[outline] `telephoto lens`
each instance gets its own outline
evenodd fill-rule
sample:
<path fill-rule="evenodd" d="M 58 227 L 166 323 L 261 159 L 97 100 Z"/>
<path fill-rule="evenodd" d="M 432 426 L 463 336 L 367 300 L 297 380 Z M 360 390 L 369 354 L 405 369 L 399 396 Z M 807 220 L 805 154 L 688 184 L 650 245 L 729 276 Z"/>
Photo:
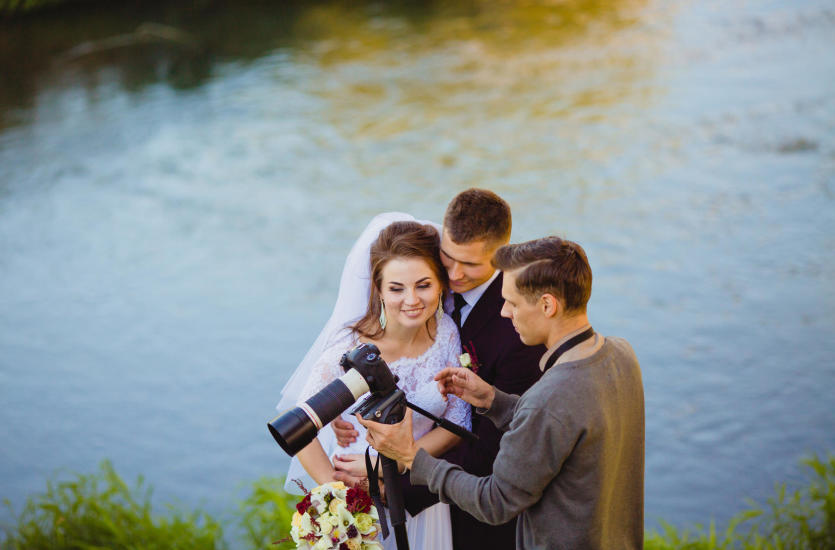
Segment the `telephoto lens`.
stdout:
<path fill-rule="evenodd" d="M 346 372 L 342 377 L 333 381 L 302 404 L 268 422 L 269 431 L 280 446 L 288 455 L 293 456 L 315 439 L 317 432 L 351 406 L 361 396 L 367 392 L 386 394 L 396 389 L 396 379 L 380 355 L 379 349 L 375 345 L 363 343 L 348 352 L 340 359 L 340 364 Z"/>
<path fill-rule="evenodd" d="M 268 425 L 270 433 L 281 447 L 288 455 L 293 456 L 310 443 L 321 429 L 353 404 L 358 398 L 369 390 L 368 384 L 358 371 L 351 369 L 338 379 L 333 381 L 307 401 L 270 421 Z"/>

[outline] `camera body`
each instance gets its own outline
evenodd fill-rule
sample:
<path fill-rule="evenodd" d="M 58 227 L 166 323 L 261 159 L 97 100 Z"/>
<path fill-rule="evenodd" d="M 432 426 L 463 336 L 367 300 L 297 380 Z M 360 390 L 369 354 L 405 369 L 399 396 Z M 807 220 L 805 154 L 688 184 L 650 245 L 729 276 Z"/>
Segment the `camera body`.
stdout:
<path fill-rule="evenodd" d="M 391 371 L 380 355 L 379 349 L 373 344 L 363 343 L 343 354 L 339 364 L 345 372 L 343 376 L 333 381 L 302 404 L 268 422 L 268 427 L 275 440 L 288 455 L 293 456 L 313 441 L 318 431 L 354 404 L 359 397 L 370 391 L 369 396 L 360 403 L 355 410 L 367 419 L 383 423 L 396 423 L 403 419 L 407 405 L 405 394 L 397 386 L 398 379 Z"/>
<path fill-rule="evenodd" d="M 346 372 L 353 368 L 362 373 L 372 392 L 350 412 L 353 414 L 358 413 L 365 419 L 383 423 L 393 424 L 401 421 L 405 415 L 406 403 L 405 393 L 397 387 L 398 377 L 392 373 L 387 365 L 379 355 L 379 350 L 372 344 L 361 344 L 342 356 L 340 364 Z"/>

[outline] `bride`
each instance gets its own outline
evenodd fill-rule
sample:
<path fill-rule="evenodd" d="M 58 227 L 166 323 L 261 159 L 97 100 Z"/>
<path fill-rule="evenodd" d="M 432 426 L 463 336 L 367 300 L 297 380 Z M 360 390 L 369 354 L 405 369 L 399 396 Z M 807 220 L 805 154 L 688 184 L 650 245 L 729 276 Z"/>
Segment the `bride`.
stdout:
<path fill-rule="evenodd" d="M 375 344 L 394 374 L 399 377 L 399 385 L 410 402 L 466 428 L 470 429 L 470 406 L 452 395 L 447 402 L 437 390 L 434 375 L 445 367 L 458 364 L 457 357 L 460 352 L 459 336 L 453 320 L 443 312 L 442 304 L 447 285 L 447 274 L 440 260 L 439 233 L 433 225 L 419 223 L 406 214 L 388 213 L 374 218 L 351 250 L 343 271 L 337 302 L 330 320 L 283 390 L 278 408 L 280 412 L 306 400 L 343 373 L 338 361 L 342 354 L 361 342 Z M 353 416 L 345 415 L 360 435 L 350 447 L 333 456 L 336 446 L 332 430 L 326 426 L 313 441 L 293 458 L 287 477 L 287 490 L 294 489 L 293 479 L 313 480 L 314 485 L 348 477 L 355 480 L 365 477 L 365 430 Z M 452 549 L 449 504 L 437 503 L 413 517 L 407 515 L 407 533 L 412 549 Z M 415 414 L 412 431 L 418 445 L 434 456 L 443 454 L 459 442 L 458 437 L 441 428 L 434 428 L 431 420 Z M 396 549 L 395 537 L 389 536 L 383 543 L 385 549 Z M 304 476 L 299 466 L 303 467 L 309 477 Z"/>

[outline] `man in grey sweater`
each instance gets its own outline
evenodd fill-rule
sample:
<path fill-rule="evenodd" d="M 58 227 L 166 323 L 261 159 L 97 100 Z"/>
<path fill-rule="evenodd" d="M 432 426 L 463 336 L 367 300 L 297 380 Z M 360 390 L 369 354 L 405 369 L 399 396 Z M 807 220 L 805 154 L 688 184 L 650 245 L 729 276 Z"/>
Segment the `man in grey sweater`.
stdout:
<path fill-rule="evenodd" d="M 590 328 L 585 308 L 591 293 L 591 267 L 581 246 L 554 236 L 500 248 L 494 256 L 494 266 L 504 272 L 502 316 L 510 318 L 525 345 L 545 344 L 548 348 L 540 363 L 544 376 L 520 397 L 499 391 L 465 368 L 447 368 L 436 376 L 442 394 L 455 394 L 473 405 L 504 432 L 492 476 L 476 477 L 419 449 L 412 438 L 410 409 L 400 424 L 386 425 L 360 420 L 368 429 L 367 441 L 379 451 L 411 469 L 412 484 L 425 484 L 445 502 L 452 502 L 485 523 L 502 523 L 517 515 L 516 545 L 521 549 L 642 549 L 643 543 L 644 405 L 640 366 L 630 346 L 624 339 L 600 336 Z"/>

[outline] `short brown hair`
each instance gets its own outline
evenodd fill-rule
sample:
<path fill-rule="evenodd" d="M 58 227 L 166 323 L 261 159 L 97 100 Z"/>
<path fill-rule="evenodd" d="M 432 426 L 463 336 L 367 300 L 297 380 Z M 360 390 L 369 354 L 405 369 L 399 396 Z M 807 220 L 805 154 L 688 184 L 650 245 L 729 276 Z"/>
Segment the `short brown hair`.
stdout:
<path fill-rule="evenodd" d="M 554 236 L 503 246 L 497 250 L 492 260 L 493 267 L 503 271 L 522 269 L 516 278 L 516 285 L 519 292 L 532 302 L 538 299 L 542 294 L 549 293 L 562 300 L 567 313 L 584 313 L 591 294 L 592 280 L 592 271 L 584 249 L 577 243 Z"/>
<path fill-rule="evenodd" d="M 424 260 L 438 279 L 442 297 L 448 286 L 448 273 L 441 262 L 440 253 L 440 237 L 434 226 L 411 221 L 396 221 L 385 227 L 371 246 L 370 253 L 370 266 L 371 280 L 368 307 L 364 316 L 350 328 L 356 333 L 369 338 L 376 338 L 385 333 L 378 321 L 381 311 L 381 300 L 382 272 L 387 263 L 396 258 L 419 258 Z M 428 325 L 434 319 L 433 315 L 427 322 L 427 330 L 430 330 Z"/>
<path fill-rule="evenodd" d="M 474 241 L 483 240 L 491 244 L 503 244 L 508 242 L 511 234 L 512 223 L 510 207 L 501 197 L 490 191 L 482 189 L 470 188 L 458 194 L 449 204 L 444 217 L 443 225 L 453 242 L 457 244 L 467 244 Z"/>

